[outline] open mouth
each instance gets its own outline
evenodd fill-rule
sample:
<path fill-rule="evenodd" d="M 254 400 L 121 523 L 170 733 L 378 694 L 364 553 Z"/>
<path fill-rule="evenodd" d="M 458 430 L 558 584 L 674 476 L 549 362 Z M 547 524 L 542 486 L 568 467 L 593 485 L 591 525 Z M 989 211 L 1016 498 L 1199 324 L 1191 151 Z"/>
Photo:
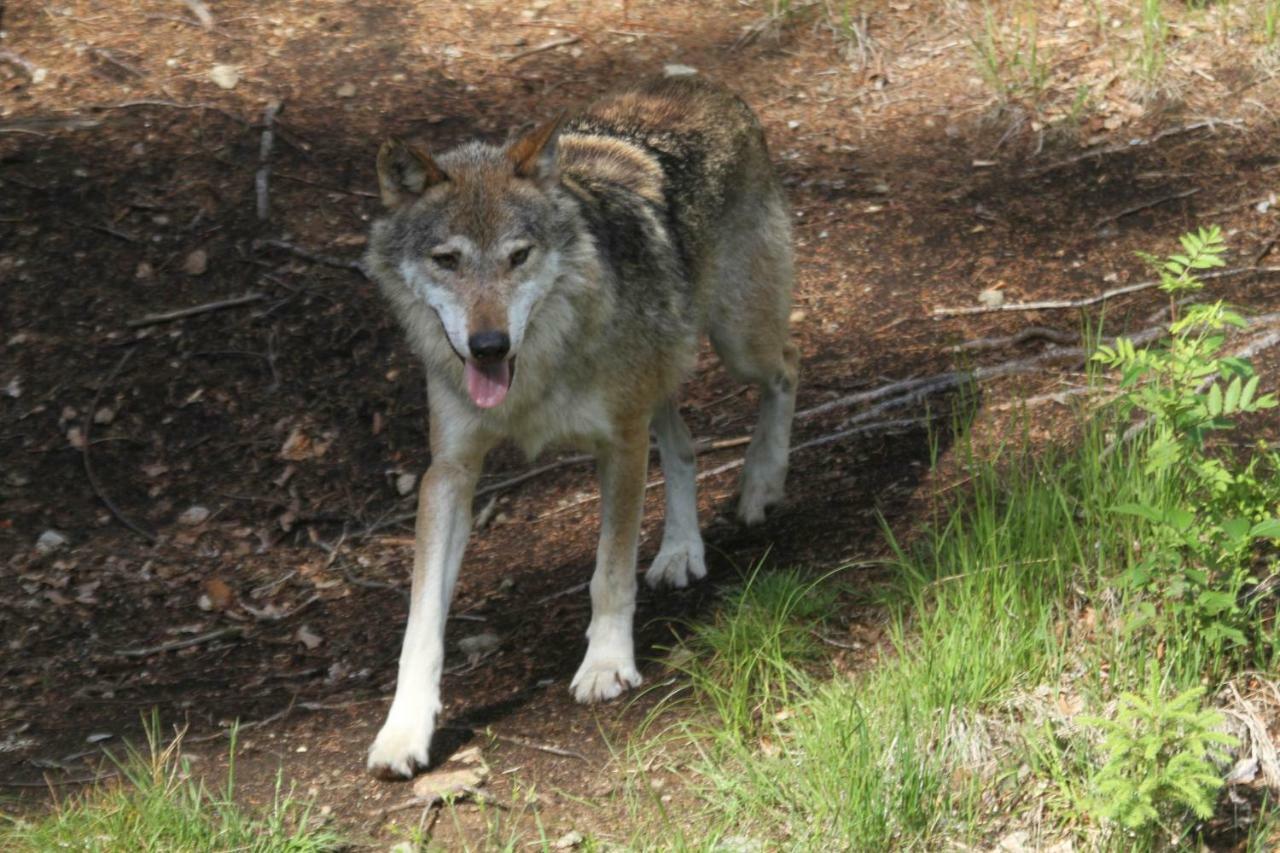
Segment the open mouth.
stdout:
<path fill-rule="evenodd" d="M 470 358 L 464 359 L 467 388 L 472 401 L 480 408 L 485 409 L 492 408 L 502 403 L 509 391 L 514 371 L 514 358 L 491 362 L 480 362 Z"/>

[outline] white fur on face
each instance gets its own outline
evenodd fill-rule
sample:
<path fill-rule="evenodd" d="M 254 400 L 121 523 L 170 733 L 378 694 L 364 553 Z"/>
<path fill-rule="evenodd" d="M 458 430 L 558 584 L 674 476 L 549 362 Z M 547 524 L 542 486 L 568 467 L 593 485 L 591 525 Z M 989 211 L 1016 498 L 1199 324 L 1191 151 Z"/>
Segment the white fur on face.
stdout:
<path fill-rule="evenodd" d="M 538 274 L 520 283 L 516 289 L 515 295 L 508 309 L 508 333 L 510 338 L 512 353 L 517 352 L 526 334 L 530 318 L 537 306 L 551 289 L 560 274 L 560 256 L 558 252 L 548 252 L 540 267 Z"/>
<path fill-rule="evenodd" d="M 405 260 L 400 264 L 400 273 L 411 289 L 423 299 L 437 314 L 455 351 L 465 357 L 470 355 L 468 344 L 468 321 L 466 308 L 452 291 L 433 279 L 423 268 L 422 263 Z"/>

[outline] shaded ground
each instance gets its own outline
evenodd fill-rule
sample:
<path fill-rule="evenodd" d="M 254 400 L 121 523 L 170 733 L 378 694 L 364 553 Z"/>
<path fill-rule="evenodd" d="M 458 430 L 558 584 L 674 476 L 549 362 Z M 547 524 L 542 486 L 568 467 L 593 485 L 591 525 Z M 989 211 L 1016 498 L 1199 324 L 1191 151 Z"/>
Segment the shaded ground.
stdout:
<path fill-rule="evenodd" d="M 394 838 L 380 811 L 406 798 L 406 788 L 366 780 L 361 761 L 389 699 L 405 606 L 412 503 L 396 486 L 427 465 L 424 383 L 372 286 L 353 271 L 314 263 L 255 240 L 284 238 L 332 257 L 355 259 L 377 205 L 372 165 L 378 139 L 394 132 L 444 147 L 475 132 L 492 138 L 673 61 L 732 84 L 760 111 L 795 206 L 798 271 L 794 328 L 803 353 L 801 409 L 896 379 L 1039 353 L 1045 341 L 957 355 L 952 344 L 1040 324 L 1075 333 L 1080 317 L 1064 311 L 934 319 L 935 305 L 973 305 L 979 291 L 996 286 L 1011 300 L 1080 297 L 1146 277 L 1134 250 L 1167 247 L 1175 234 L 1209 218 L 1228 226 L 1242 266 L 1274 240 L 1275 214 L 1248 204 L 1280 184 L 1268 109 L 1277 87 L 1263 72 L 1244 67 L 1110 138 L 1119 141 L 1197 120 L 1208 103 L 1242 126 L 1174 134 L 1152 145 L 1027 176 L 1080 150 L 1078 136 L 1004 136 L 954 24 L 920 31 L 927 8 L 876 13 L 883 55 L 866 70 L 842 61 L 828 33 L 806 23 L 739 44 L 760 11 L 735 4 L 541 3 L 516 11 L 494 4 L 218 3 L 213 31 L 174 18 L 177 4 L 76 2 L 3 11 L 4 44 L 46 72 L 39 84 L 17 66 L 0 65 L 0 388 L 0 641 L 0 786 L 14 796 L 46 797 L 45 778 L 64 791 L 95 772 L 88 735 L 135 736 L 148 709 L 190 726 L 190 750 L 214 768 L 226 757 L 220 729 L 233 719 L 263 722 L 242 732 L 239 777 L 249 799 L 269 797 L 277 765 L 360 839 Z M 533 787 L 540 819 L 552 837 L 574 827 L 625 840 L 610 749 L 655 700 L 586 709 L 570 702 L 566 686 L 583 652 L 596 524 L 590 467 L 572 464 L 494 492 L 490 524 L 473 538 L 450 625 L 444 744 L 481 743 L 497 801 Z M 877 556 L 877 513 L 907 531 L 931 451 L 920 426 L 877 430 L 796 453 L 789 501 L 761 530 L 743 531 L 729 521 L 736 471 L 704 478 L 700 499 L 708 543 L 716 554 L 712 582 L 687 593 L 642 594 L 638 623 L 648 683 L 667 678 L 657 658 L 680 624 L 713 606 L 716 587 L 760 560 L 825 569 Z M 686 414 L 696 437 L 726 440 L 750 431 L 754 403 L 708 359 L 688 388 Z M 983 437 L 1006 435 L 1014 397 L 1079 384 L 1067 371 L 985 385 L 972 429 Z M 272 98 L 284 104 L 273 149 L 269 221 L 254 216 L 262 108 Z M 1275 275 L 1235 277 L 1222 292 L 1256 310 L 1275 310 Z M 250 293 L 261 298 L 223 311 L 133 328 L 138 317 Z M 1140 328 L 1161 302 L 1149 292 L 1112 305 L 1108 320 Z M 473 665 L 453 650 L 456 640 L 485 630 L 501 637 L 498 651 Z M 855 410 L 842 409 L 799 422 L 797 444 L 835 432 Z M 497 484 L 531 467 L 512 450 L 493 454 L 485 484 Z M 641 557 L 655 553 L 661 524 L 660 489 L 651 491 Z M 480 840 L 482 816 L 464 808 L 438 830 Z M 1064 411 L 1053 403 L 1034 409 L 1033 437 L 1048 438 Z M 228 91 L 209 81 L 214 64 L 236 65 L 241 79 Z M 68 537 L 64 549 L 40 556 L 33 545 L 50 528 Z M 1193 188 L 1199 192 L 1097 225 L 1123 210 Z M 873 645 L 877 626 L 849 617 L 850 638 Z M 734 447 L 704 453 L 706 471 L 738 457 Z M 512 60 L 522 50 L 575 35 L 579 41 Z M 105 494 L 144 534 L 127 531 L 102 502 Z M 121 654 L 185 640 L 199 642 L 155 654 Z M 207 519 L 183 523 L 191 506 L 209 510 Z M 878 420 L 921 416 L 923 405 Z M 1244 80 L 1250 96 L 1227 98 Z"/>

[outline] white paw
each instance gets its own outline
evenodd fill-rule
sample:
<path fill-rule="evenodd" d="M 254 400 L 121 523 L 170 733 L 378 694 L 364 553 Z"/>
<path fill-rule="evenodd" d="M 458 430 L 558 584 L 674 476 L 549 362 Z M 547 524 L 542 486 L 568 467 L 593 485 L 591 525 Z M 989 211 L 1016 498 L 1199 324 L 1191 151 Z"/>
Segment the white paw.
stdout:
<path fill-rule="evenodd" d="M 383 725 L 369 751 L 367 762 L 368 772 L 375 777 L 388 780 L 412 778 L 419 770 L 425 769 L 428 765 L 429 748 L 433 729 L 434 714 L 424 714 L 418 719 L 405 723 L 389 720 Z"/>
<path fill-rule="evenodd" d="M 582 703 L 591 703 L 613 699 L 629 688 L 639 686 L 642 680 L 633 662 L 629 660 L 609 659 L 593 661 L 588 658 L 583 663 L 571 683 L 571 689 L 576 700 Z"/>
<path fill-rule="evenodd" d="M 648 586 L 654 588 L 665 586 L 684 588 L 692 581 L 700 580 L 707 575 L 703 543 L 699 537 L 692 540 L 669 544 L 665 540 L 644 578 Z"/>
<path fill-rule="evenodd" d="M 744 476 L 741 495 L 737 511 L 738 517 L 743 524 L 750 526 L 763 522 L 768 509 L 783 501 L 785 470 L 778 476 L 765 475 L 753 476 L 749 472 Z"/>

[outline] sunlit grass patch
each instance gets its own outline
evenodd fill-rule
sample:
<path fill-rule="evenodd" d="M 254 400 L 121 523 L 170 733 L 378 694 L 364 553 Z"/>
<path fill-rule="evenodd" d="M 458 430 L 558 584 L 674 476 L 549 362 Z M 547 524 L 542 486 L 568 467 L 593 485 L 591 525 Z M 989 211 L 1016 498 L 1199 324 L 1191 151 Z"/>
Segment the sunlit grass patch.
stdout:
<path fill-rule="evenodd" d="M 256 853 L 307 853 L 340 849 L 338 835 L 316 822 L 309 805 L 294 799 L 277 776 L 275 796 L 266 814 L 249 814 L 232 801 L 234 777 L 230 774 L 225 791 L 214 793 L 193 777 L 188 763 L 181 754 L 181 735 L 163 744 L 158 723 L 154 719 L 148 727 L 146 752 L 129 748 L 125 756 L 115 759 L 119 775 L 58 803 L 50 814 L 35 818 L 0 816 L 0 849 L 20 853 L 56 850 L 100 851 L 106 853 L 205 851 L 252 851 Z"/>

